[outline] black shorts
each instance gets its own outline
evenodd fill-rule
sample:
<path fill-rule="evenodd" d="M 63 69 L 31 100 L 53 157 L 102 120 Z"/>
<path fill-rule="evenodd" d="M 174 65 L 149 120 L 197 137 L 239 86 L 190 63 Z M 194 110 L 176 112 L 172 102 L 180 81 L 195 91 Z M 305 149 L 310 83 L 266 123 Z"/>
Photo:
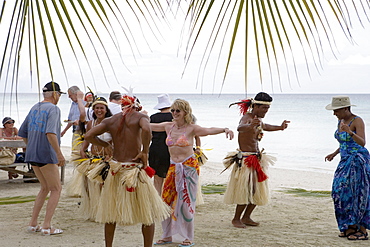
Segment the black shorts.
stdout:
<path fill-rule="evenodd" d="M 48 165 L 43 163 L 29 162 L 29 163 L 33 166 L 42 167 L 46 165 Z"/>

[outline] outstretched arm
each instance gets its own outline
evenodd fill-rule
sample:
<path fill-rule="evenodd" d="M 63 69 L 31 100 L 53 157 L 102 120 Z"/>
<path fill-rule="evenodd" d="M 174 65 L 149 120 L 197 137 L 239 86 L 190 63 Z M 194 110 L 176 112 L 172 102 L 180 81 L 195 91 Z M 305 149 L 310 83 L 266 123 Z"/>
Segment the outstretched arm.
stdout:
<path fill-rule="evenodd" d="M 275 125 L 263 124 L 263 130 L 267 131 L 271 131 L 284 130 L 289 126 L 287 125 L 291 122 L 287 120 L 284 120 L 280 126 Z"/>
<path fill-rule="evenodd" d="M 194 125 L 194 134 L 197 136 L 201 136 L 214 135 L 222 133 L 226 133 L 226 138 L 228 138 L 231 140 L 233 139 L 234 135 L 233 131 L 227 128 L 222 128 L 212 127 L 208 128 L 202 127 L 198 125 Z"/>
<path fill-rule="evenodd" d="M 165 129 L 168 124 L 171 124 L 171 122 L 163 122 L 161 123 L 150 123 L 150 124 L 151 131 L 162 132 L 167 130 Z"/>
<path fill-rule="evenodd" d="M 62 138 L 67 131 L 73 124 L 72 122 L 68 122 L 66 127 L 65 128 L 61 133 L 61 136 Z"/>

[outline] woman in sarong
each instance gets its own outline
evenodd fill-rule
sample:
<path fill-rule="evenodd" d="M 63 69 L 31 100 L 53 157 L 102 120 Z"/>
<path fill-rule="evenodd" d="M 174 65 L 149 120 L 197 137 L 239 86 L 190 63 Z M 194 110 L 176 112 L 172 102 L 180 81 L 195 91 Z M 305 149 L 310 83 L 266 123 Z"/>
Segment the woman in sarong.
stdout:
<path fill-rule="evenodd" d="M 368 150 L 365 147 L 365 128 L 364 121 L 359 117 L 351 113 L 351 104 L 348 96 L 333 96 L 332 103 L 326 106 L 326 110 L 333 110 L 333 114 L 338 118 L 338 127 L 334 134 L 339 143 L 339 148 L 332 153 L 326 156 L 325 160 L 332 161 L 335 156 L 340 153 L 341 159 L 335 172 L 332 188 L 332 196 L 334 203 L 336 219 L 340 233 L 338 237 L 347 237 L 348 240 L 368 240 L 368 234 L 366 230 L 370 228 L 370 158 Z"/>
<path fill-rule="evenodd" d="M 156 124 L 152 123 L 151 126 L 152 131 L 166 131 L 167 135 L 166 143 L 168 147 L 171 158 L 171 163 L 165 179 L 162 194 L 162 198 L 168 205 L 172 207 L 173 211 L 170 217 L 162 222 L 163 237 L 154 244 L 158 245 L 172 243 L 172 235 L 179 234 L 185 239 L 179 246 L 193 246 L 194 230 L 194 220 L 196 199 L 199 174 L 199 164 L 194 154 L 193 147 L 194 137 L 199 136 L 216 135 L 214 134 L 226 133 L 226 137 L 233 138 L 233 132 L 227 128 L 205 128 L 192 123 L 192 110 L 189 103 L 182 99 L 176 99 L 171 106 L 171 111 L 173 118 L 173 122 L 165 122 Z"/>

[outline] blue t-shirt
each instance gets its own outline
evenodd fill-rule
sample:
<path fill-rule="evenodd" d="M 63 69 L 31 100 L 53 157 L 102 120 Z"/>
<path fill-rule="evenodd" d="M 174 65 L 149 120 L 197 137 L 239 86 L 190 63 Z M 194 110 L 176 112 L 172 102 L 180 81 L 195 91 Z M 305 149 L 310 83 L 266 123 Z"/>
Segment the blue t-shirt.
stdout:
<path fill-rule="evenodd" d="M 47 164 L 57 164 L 58 162 L 57 156 L 55 151 L 49 142 L 47 138 L 47 133 L 52 133 L 57 136 L 59 145 L 60 145 L 60 141 L 61 125 L 60 119 L 61 115 L 59 107 L 49 102 L 39 102 L 32 107 L 26 118 L 22 124 L 19 130 L 18 135 L 24 138 L 28 139 L 26 150 L 25 162 L 33 162 Z"/>

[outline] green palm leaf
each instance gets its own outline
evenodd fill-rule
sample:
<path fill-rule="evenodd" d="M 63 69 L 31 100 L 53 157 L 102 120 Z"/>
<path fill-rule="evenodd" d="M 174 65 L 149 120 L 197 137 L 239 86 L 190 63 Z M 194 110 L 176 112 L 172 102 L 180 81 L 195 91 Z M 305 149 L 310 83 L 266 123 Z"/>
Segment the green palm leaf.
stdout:
<path fill-rule="evenodd" d="M 57 67 L 61 67 L 67 82 L 71 72 L 67 66 L 73 58 L 76 62 L 79 74 L 84 84 L 87 76 L 92 76 L 95 85 L 95 66 L 98 65 L 108 86 L 108 72 L 113 75 L 116 81 L 120 81 L 116 73 L 116 55 L 120 63 L 128 71 L 122 50 L 130 50 L 136 60 L 135 54 L 140 54 L 141 48 L 136 39 L 144 37 L 147 47 L 152 46 L 145 38 L 163 39 L 163 27 L 171 26 L 170 15 L 185 19 L 182 36 L 186 43 L 184 73 L 196 49 L 202 46 L 204 52 L 199 65 L 197 87 L 200 82 L 202 90 L 205 71 L 210 66 L 215 66 L 215 79 L 217 71 L 222 70 L 222 79 L 221 90 L 225 83 L 235 54 L 244 53 L 245 92 L 248 88 L 248 79 L 252 73 L 259 75 L 260 83 L 265 84 L 265 78 L 268 74 L 273 89 L 277 78 L 280 91 L 284 88 L 282 77 L 287 76 L 290 87 L 290 73 L 293 72 L 298 83 L 297 57 L 302 55 L 305 62 L 308 75 L 311 76 L 311 62 L 318 73 L 323 69 L 324 47 L 328 46 L 335 57 L 336 37 L 333 31 L 338 29 L 352 42 L 351 29 L 353 19 L 358 19 L 362 25 L 363 16 L 368 20 L 369 3 L 365 0 L 340 1 L 326 0 L 226 0 L 222 1 L 210 0 L 128 0 L 124 1 L 110 0 L 19 0 L 9 1 L 3 0 L 0 15 L 0 26 L 6 26 L 9 31 L 1 39 L 3 48 L 0 69 L 0 86 L 5 90 L 10 87 L 12 92 L 17 90 L 22 59 L 25 55 L 29 57 L 27 61 L 31 82 L 36 78 L 39 88 L 41 78 L 47 77 L 54 80 Z M 122 45 L 120 38 L 122 33 L 126 42 Z M 214 55 L 218 58 L 214 64 L 210 63 Z M 244 42 L 244 46 L 238 46 L 241 38 Z M 68 45 L 68 49 L 64 49 L 64 40 Z M 88 68 L 88 74 L 83 68 L 86 64 Z M 180 13 L 184 9 L 185 15 Z M 205 36 L 207 41 L 203 42 Z"/>

